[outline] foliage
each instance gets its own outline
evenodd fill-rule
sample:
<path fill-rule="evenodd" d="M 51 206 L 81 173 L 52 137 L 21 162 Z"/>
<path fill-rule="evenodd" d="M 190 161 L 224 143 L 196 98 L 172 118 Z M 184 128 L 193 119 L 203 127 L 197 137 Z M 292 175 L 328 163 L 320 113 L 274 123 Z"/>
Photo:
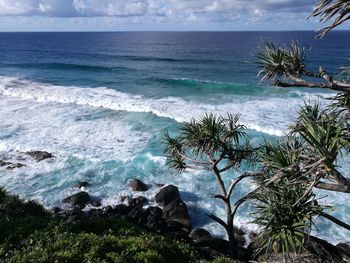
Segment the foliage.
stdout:
<path fill-rule="evenodd" d="M 260 234 L 258 237 L 262 242 L 262 246 L 257 252 L 264 250 L 267 252 L 273 251 L 278 253 L 281 252 L 286 256 L 290 253 L 299 251 L 302 247 L 306 236 L 313 223 L 313 217 L 321 212 L 323 208 L 318 205 L 314 195 L 311 191 L 304 195 L 307 188 L 307 184 L 293 183 L 288 178 L 284 178 L 278 182 L 275 182 L 259 189 L 254 195 L 253 205 L 256 211 L 251 214 L 256 218 L 252 221 L 262 227 Z"/>
<path fill-rule="evenodd" d="M 238 167 L 244 160 L 250 161 L 254 161 L 254 148 L 246 139 L 242 144 L 242 139 L 246 138 L 245 127 L 238 123 L 240 116 L 228 114 L 225 118 L 221 116 L 217 117 L 212 114 L 207 114 L 197 120 L 193 119 L 189 122 L 184 122 L 180 129 L 180 134 L 175 138 L 166 133 L 164 142 L 165 146 L 165 152 L 167 156 L 168 164 L 171 168 L 180 171 L 189 168 L 201 168 L 205 170 L 210 170 L 210 160 L 206 159 L 209 154 L 211 160 L 226 160 L 230 168 Z M 202 160 L 194 159 L 198 158 Z"/>
<path fill-rule="evenodd" d="M 227 171 L 237 168 L 244 162 L 251 163 L 256 161 L 256 150 L 246 137 L 245 126 L 239 124 L 239 116 L 230 114 L 224 117 L 211 114 L 207 114 L 197 120 L 193 119 L 189 122 L 183 123 L 180 128 L 180 134 L 176 137 L 172 137 L 166 132 L 164 143 L 168 166 L 178 172 L 181 172 L 187 169 L 193 169 L 209 171 L 214 175 L 221 193 L 212 197 L 223 200 L 226 211 L 226 221 L 223 220 L 212 214 L 207 215 L 212 219 L 223 226 L 228 234 L 230 246 L 230 254 L 232 258 L 238 258 L 237 243 L 234 236 L 233 220 L 234 215 L 241 202 L 233 207 L 231 203 L 231 196 L 234 189 L 241 180 L 251 175 L 245 174 L 240 176 L 231 182 L 229 187 L 226 186 L 222 176 Z"/>
<path fill-rule="evenodd" d="M 292 126 L 292 132 L 299 135 L 307 142 L 309 151 L 309 158 L 311 160 L 324 158 L 324 166 L 327 171 L 332 170 L 339 154 L 341 154 L 343 149 L 347 149 L 349 146 L 348 127 L 345 119 L 339 117 L 338 111 L 330 111 L 327 109 L 321 109 L 319 104 L 314 105 L 304 105 L 299 112 L 296 124 Z"/>
<path fill-rule="evenodd" d="M 200 258 L 195 250 L 190 246 L 143 230 L 124 220 L 113 218 L 96 218 L 83 220 L 75 223 L 70 223 L 53 218 L 41 205 L 34 202 L 26 202 L 15 196 L 7 194 L 4 189 L 0 187 L 0 262 L 105 262 L 198 262 Z"/>
<path fill-rule="evenodd" d="M 305 69 L 306 55 L 305 49 L 300 47 L 298 43 L 293 43 L 289 46 L 281 46 L 277 47 L 272 43 L 266 42 L 264 48 L 257 53 L 258 64 L 261 69 L 258 76 L 262 76 L 262 80 L 275 79 L 279 77 L 287 78 L 289 74 L 299 77 L 305 73 Z"/>
<path fill-rule="evenodd" d="M 320 21 L 323 22 L 327 22 L 333 19 L 334 17 L 334 21 L 328 26 L 324 28 L 319 36 L 322 37 L 328 33 L 331 30 L 345 22 L 350 19 L 350 2 L 346 0 L 321 0 L 317 6 L 316 7 L 311 16 L 315 17 L 319 17 Z"/>
<path fill-rule="evenodd" d="M 144 234 L 140 236 L 118 236 L 111 232 L 98 235 L 94 233 L 88 233 L 84 232 L 74 233 L 67 231 L 63 226 L 56 226 L 43 231 L 37 231 L 28 238 L 21 248 L 13 252 L 8 259 L 9 262 L 89 262 L 170 262 L 191 262 L 196 256 L 194 252 L 187 246 L 176 242 L 172 242 L 162 237 L 148 234 Z"/>

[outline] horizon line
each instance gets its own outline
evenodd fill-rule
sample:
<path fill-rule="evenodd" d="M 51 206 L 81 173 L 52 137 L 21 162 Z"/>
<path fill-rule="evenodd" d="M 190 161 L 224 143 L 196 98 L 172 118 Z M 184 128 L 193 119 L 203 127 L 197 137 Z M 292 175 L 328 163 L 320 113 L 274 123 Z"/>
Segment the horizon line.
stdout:
<path fill-rule="evenodd" d="M 32 30 L 24 31 L 0 31 L 0 33 L 133 33 L 131 32 L 139 33 L 143 33 L 141 32 L 148 33 L 146 32 L 153 33 L 159 32 L 162 33 L 173 33 L 171 32 L 178 33 L 195 33 L 199 33 L 204 32 L 202 33 L 219 32 L 217 33 L 224 32 L 222 33 L 228 32 L 226 33 L 233 32 L 316 32 L 320 30 L 304 29 L 306 30 L 292 30 L 286 29 L 288 30 L 105 30 L 97 30 L 67 31 L 60 31 L 56 30 L 46 31 L 47 30 L 41 31 Z M 332 31 L 332 32 L 343 31 L 350 31 L 350 29 L 337 29 Z"/>

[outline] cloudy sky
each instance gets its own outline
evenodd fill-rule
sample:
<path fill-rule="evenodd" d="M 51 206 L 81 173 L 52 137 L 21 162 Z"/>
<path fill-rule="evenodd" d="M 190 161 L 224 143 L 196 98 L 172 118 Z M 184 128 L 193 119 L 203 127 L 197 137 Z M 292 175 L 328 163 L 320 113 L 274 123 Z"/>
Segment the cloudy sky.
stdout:
<path fill-rule="evenodd" d="M 130 30 L 316 30 L 323 25 L 312 19 L 306 19 L 313 9 L 318 0 L 0 0 L 0 31 L 107 31 Z M 350 26 L 346 26 L 342 29 L 350 29 Z"/>

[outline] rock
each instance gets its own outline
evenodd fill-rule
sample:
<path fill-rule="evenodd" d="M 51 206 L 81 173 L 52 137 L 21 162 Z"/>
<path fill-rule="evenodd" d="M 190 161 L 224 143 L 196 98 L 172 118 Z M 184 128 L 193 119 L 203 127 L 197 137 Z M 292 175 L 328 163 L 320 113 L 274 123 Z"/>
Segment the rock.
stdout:
<path fill-rule="evenodd" d="M 348 255 L 349 258 L 350 256 L 350 242 L 345 242 L 347 243 L 340 243 L 335 246 L 338 248 Z"/>
<path fill-rule="evenodd" d="M 129 181 L 128 186 L 134 191 L 139 191 L 143 192 L 148 190 L 148 186 L 140 180 L 138 179 L 133 179 Z"/>
<path fill-rule="evenodd" d="M 145 224 L 145 227 L 149 228 L 151 230 L 155 231 L 159 233 L 164 233 L 166 230 L 166 224 L 163 218 L 162 217 L 162 210 L 158 207 L 148 207 L 144 212 L 147 216 L 147 220 Z"/>
<path fill-rule="evenodd" d="M 145 225 L 147 222 L 147 216 L 144 212 L 144 208 L 143 210 L 142 207 L 134 207 L 128 214 L 128 218 L 135 223 L 139 225 Z"/>
<path fill-rule="evenodd" d="M 79 189 L 83 187 L 86 187 L 91 186 L 89 185 L 91 184 L 86 181 L 81 181 L 74 185 L 74 188 L 79 188 Z"/>
<path fill-rule="evenodd" d="M 112 209 L 114 210 L 110 212 L 109 215 L 117 217 L 122 217 L 127 215 L 132 209 L 132 207 L 124 205 L 125 204 L 121 204 L 116 206 Z"/>
<path fill-rule="evenodd" d="M 64 199 L 63 200 L 64 203 L 68 203 L 72 205 L 80 208 L 84 208 L 86 205 L 91 203 L 92 201 L 88 193 L 82 191 L 78 193 L 68 197 Z"/>
<path fill-rule="evenodd" d="M 31 157 L 37 161 L 38 162 L 42 161 L 43 160 L 53 158 L 54 156 L 53 154 L 45 151 L 27 151 L 29 152 L 25 152 L 25 154 Z"/>
<path fill-rule="evenodd" d="M 132 198 L 128 199 L 128 205 L 134 207 L 141 207 L 146 204 L 148 203 L 148 201 L 145 197 L 141 196 L 138 197 L 134 198 Z"/>
<path fill-rule="evenodd" d="M 178 199 L 180 199 L 180 196 L 179 191 L 177 187 L 172 185 L 168 185 L 161 189 L 160 190 L 155 196 L 155 199 L 157 203 L 163 206 L 164 206 Z"/>
<path fill-rule="evenodd" d="M 177 200 L 173 201 L 165 206 L 164 205 L 163 212 L 163 218 L 168 221 L 173 221 L 178 223 L 184 227 L 185 227 L 187 231 L 190 231 L 191 227 L 191 222 L 189 216 L 189 215 L 186 204 L 180 199 L 175 199 Z"/>
<path fill-rule="evenodd" d="M 195 228 L 190 232 L 189 237 L 190 238 L 194 241 L 196 242 L 200 242 L 199 241 L 211 238 L 211 237 L 210 233 L 206 230 L 202 228 Z"/>
<path fill-rule="evenodd" d="M 7 170 L 12 170 L 18 168 L 20 168 L 26 166 L 25 164 L 19 163 L 13 163 L 1 160 L 0 161 L 0 167 L 6 167 Z"/>

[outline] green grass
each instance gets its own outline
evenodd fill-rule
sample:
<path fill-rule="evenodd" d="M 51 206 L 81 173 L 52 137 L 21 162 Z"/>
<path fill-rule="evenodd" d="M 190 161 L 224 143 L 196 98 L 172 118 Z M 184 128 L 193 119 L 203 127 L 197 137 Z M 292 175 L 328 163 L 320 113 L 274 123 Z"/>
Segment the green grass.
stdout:
<path fill-rule="evenodd" d="M 25 202 L 16 196 L 8 195 L 4 189 L 0 187 L 0 262 L 31 262 L 35 263 L 48 262 L 126 262 L 130 263 L 165 262 L 203 262 L 194 248 L 189 245 L 144 230 L 124 220 L 116 219 L 93 219 L 85 220 L 79 223 L 69 223 L 53 218 L 41 205 L 34 202 Z M 217 259 L 214 263 L 229 262 L 224 259 Z"/>

